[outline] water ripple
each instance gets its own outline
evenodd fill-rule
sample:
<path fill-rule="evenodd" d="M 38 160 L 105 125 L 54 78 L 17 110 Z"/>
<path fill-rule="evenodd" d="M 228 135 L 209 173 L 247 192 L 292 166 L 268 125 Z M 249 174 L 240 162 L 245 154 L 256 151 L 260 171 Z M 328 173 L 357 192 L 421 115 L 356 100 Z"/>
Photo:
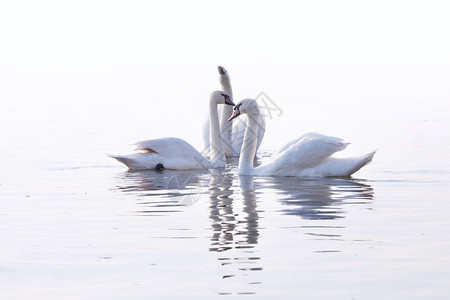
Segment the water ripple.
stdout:
<path fill-rule="evenodd" d="M 254 277 L 257 273 L 264 272 L 264 260 L 259 251 L 259 240 L 264 231 L 260 224 L 264 210 L 258 209 L 258 204 L 266 193 L 275 193 L 279 209 L 275 210 L 278 214 L 289 216 L 297 216 L 308 221 L 341 219 L 345 217 L 344 205 L 369 205 L 373 200 L 374 192 L 369 182 L 364 180 L 344 178 L 307 179 L 288 177 L 256 177 L 236 175 L 236 167 L 212 171 L 161 171 L 127 172 L 120 180 L 117 189 L 126 194 L 136 196 L 137 205 L 141 208 L 135 212 L 140 215 L 152 216 L 164 216 L 181 212 L 186 205 L 194 205 L 202 196 L 202 205 L 206 205 L 210 227 L 206 229 L 209 235 L 209 246 L 205 251 L 215 255 L 222 279 L 227 281 L 238 280 L 250 288 L 232 293 L 221 291 L 217 294 L 256 294 L 255 288 L 264 283 Z M 310 223 L 297 226 L 278 228 L 282 230 L 290 230 L 296 227 L 312 240 L 341 242 L 346 240 L 341 233 L 329 232 L 329 230 L 341 231 L 344 227 L 337 224 Z M 170 235 L 156 238 L 187 240 L 198 238 L 187 235 L 183 236 L 182 228 L 176 236 Z M 343 250 L 334 248 L 312 249 L 313 253 L 339 253 Z"/>

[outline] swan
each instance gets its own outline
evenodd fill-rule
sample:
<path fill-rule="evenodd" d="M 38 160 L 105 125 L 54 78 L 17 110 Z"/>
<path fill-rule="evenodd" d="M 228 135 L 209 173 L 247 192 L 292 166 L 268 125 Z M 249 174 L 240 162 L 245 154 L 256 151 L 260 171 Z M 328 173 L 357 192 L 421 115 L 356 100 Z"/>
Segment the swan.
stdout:
<path fill-rule="evenodd" d="M 255 168 L 253 165 L 253 159 L 256 152 L 258 123 L 260 113 L 258 105 L 254 99 L 244 99 L 234 107 L 234 111 L 229 120 L 232 120 L 242 114 L 248 114 L 247 123 L 239 163 L 238 171 L 239 175 L 280 176 L 323 177 L 346 177 L 351 175 L 370 162 L 373 158 L 375 151 L 360 157 L 339 158 L 331 157 L 332 154 L 338 151 L 344 150 L 348 144 L 339 138 L 327 136 L 316 133 L 307 133 L 300 137 L 289 142 L 270 157 L 268 161 Z"/>
<path fill-rule="evenodd" d="M 233 107 L 229 106 L 222 106 L 220 109 L 220 123 L 221 135 L 225 153 L 227 157 L 239 156 L 241 151 L 246 124 L 246 115 L 237 120 L 230 122 L 227 120 L 233 111 Z M 219 76 L 219 80 L 222 90 L 225 91 L 233 100 L 233 95 L 229 73 L 227 71 L 224 67 L 218 65 Z M 262 142 L 265 133 L 266 121 L 263 115 L 260 116 L 256 151 Z M 205 149 L 209 149 L 210 137 L 210 123 L 207 117 L 203 126 L 203 140 Z"/>
<path fill-rule="evenodd" d="M 209 103 L 210 113 L 210 124 L 211 130 L 210 134 L 211 144 L 209 155 L 209 160 L 204 156 L 191 145 L 182 139 L 173 137 L 154 139 L 142 141 L 136 143 L 136 152 L 128 155 L 109 155 L 124 164 L 131 170 L 155 169 L 159 170 L 164 168 L 176 170 L 197 169 L 213 168 L 224 167 L 226 163 L 220 132 L 217 108 L 218 104 L 225 104 L 233 106 L 234 104 L 229 96 L 224 91 L 216 91 L 211 94 Z"/>

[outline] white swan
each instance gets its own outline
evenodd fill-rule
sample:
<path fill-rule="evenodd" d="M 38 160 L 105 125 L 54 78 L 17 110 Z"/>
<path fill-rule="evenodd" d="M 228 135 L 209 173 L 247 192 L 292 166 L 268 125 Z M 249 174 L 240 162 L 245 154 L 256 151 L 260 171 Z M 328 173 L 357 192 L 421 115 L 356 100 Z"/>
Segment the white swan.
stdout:
<path fill-rule="evenodd" d="M 212 142 L 209 154 L 209 160 L 187 142 L 179 138 L 172 137 L 147 140 L 136 143 L 136 152 L 128 155 L 111 156 L 132 170 L 153 169 L 158 170 L 164 168 L 177 170 L 190 169 L 199 169 L 224 167 L 226 163 L 220 132 L 217 108 L 218 104 L 226 104 L 232 106 L 234 104 L 228 95 L 222 91 L 216 91 L 211 94 L 210 99 L 210 121 L 211 125 L 210 138 Z"/>
<path fill-rule="evenodd" d="M 279 176 L 331 177 L 349 176 L 357 171 L 372 160 L 375 151 L 360 157 L 340 158 L 330 157 L 333 153 L 345 149 L 348 144 L 339 138 L 326 136 L 315 133 L 309 133 L 288 143 L 273 155 L 272 155 L 268 161 L 255 168 L 253 165 L 253 159 L 255 154 L 259 115 L 259 108 L 255 100 L 251 99 L 245 99 L 235 106 L 233 115 L 230 117 L 230 121 L 241 114 L 247 114 L 247 125 L 243 144 L 239 161 L 239 175 Z"/>
<path fill-rule="evenodd" d="M 229 117 L 232 113 L 234 109 L 230 106 L 223 106 L 219 108 L 221 136 L 223 142 L 225 154 L 228 157 L 239 156 L 241 151 L 246 125 L 246 115 L 232 122 L 227 121 Z M 225 68 L 221 66 L 218 66 L 219 76 L 219 80 L 222 90 L 225 91 L 233 100 L 233 94 L 229 74 Z M 266 121 L 263 115 L 260 115 L 259 126 L 256 151 L 258 150 L 265 133 Z M 205 150 L 209 148 L 210 138 L 210 123 L 208 118 L 206 118 L 203 128 L 203 137 Z"/>

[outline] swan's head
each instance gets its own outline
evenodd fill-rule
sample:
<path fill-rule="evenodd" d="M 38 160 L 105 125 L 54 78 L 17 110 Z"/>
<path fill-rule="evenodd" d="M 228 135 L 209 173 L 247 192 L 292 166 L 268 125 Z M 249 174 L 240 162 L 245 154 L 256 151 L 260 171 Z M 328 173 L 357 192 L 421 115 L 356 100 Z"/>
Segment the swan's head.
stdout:
<path fill-rule="evenodd" d="M 221 75 L 227 75 L 227 72 L 225 68 L 221 66 L 219 66 L 217 67 L 220 74 Z"/>
<path fill-rule="evenodd" d="M 236 105 L 235 104 L 234 110 L 232 116 L 227 120 L 230 121 L 242 114 L 257 115 L 259 115 L 259 107 L 256 100 L 252 99 L 245 99 L 241 101 Z"/>
<path fill-rule="evenodd" d="M 235 105 L 228 94 L 222 91 L 214 91 L 211 95 L 210 99 L 212 103 L 219 104 L 225 104 L 234 106 Z"/>
<path fill-rule="evenodd" d="M 230 84 L 230 80 L 229 75 L 227 71 L 224 67 L 220 66 L 218 66 L 219 76 L 219 80 L 222 85 L 228 85 Z"/>

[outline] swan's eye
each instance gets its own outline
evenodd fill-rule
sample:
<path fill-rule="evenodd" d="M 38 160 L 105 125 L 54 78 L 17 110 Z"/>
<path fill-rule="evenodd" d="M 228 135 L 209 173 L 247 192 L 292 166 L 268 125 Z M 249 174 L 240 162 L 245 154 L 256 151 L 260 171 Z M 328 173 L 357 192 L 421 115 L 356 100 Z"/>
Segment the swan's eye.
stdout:
<path fill-rule="evenodd" d="M 230 97 L 226 94 L 222 93 L 221 95 L 225 98 L 225 100 L 229 99 Z"/>

